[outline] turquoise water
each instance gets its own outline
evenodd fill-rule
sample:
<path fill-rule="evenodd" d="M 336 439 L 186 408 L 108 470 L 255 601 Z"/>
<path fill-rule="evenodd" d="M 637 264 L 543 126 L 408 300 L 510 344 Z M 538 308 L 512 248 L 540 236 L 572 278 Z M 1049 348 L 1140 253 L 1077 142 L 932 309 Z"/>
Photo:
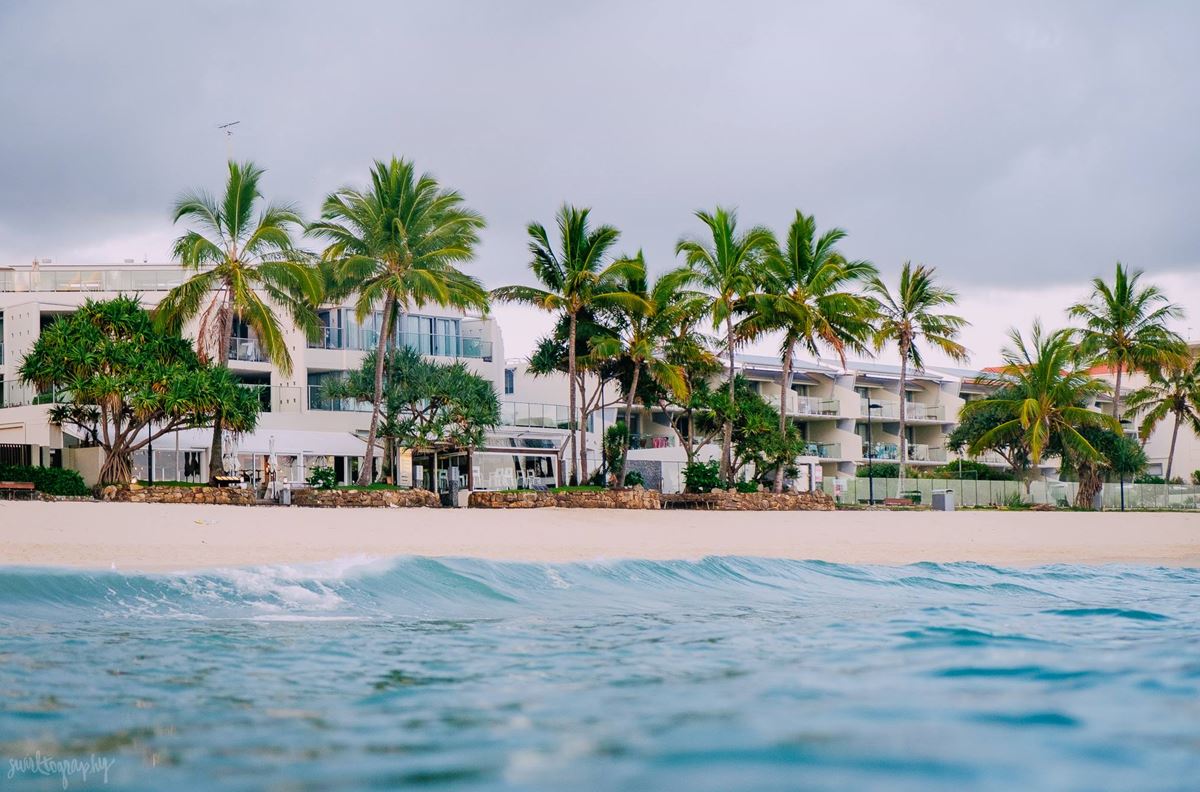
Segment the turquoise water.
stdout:
<path fill-rule="evenodd" d="M 68 778 L 74 789 L 389 789 L 393 788 L 629 790 L 836 789 L 863 790 L 1194 790 L 1200 787 L 1200 570 L 1058 566 L 1019 571 L 969 564 L 873 567 L 737 558 L 670 563 L 637 561 L 555 565 L 410 558 L 168 576 L 3 569 L 0 585 L 0 787 L 61 789 L 61 777 L 12 763 L 26 756 L 111 763 L 106 787 L 96 773 Z"/>

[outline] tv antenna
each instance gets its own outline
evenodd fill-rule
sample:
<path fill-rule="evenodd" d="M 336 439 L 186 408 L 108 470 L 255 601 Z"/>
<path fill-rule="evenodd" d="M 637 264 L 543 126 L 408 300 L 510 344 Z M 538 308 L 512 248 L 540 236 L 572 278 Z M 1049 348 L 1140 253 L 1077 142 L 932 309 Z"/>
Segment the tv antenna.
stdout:
<path fill-rule="evenodd" d="M 241 123 L 239 121 L 234 121 L 218 125 L 217 128 L 225 132 L 227 145 L 227 157 L 232 159 L 232 144 L 231 140 L 234 132 L 233 127 Z"/>

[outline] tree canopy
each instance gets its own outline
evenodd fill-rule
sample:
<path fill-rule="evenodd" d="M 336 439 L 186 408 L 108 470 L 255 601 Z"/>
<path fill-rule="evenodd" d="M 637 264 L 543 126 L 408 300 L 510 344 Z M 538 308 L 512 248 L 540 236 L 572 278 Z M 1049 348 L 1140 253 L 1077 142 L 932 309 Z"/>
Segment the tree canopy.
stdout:
<path fill-rule="evenodd" d="M 237 433 L 254 429 L 260 407 L 256 394 L 240 386 L 228 369 L 202 362 L 188 340 L 157 327 L 135 297 L 122 296 L 108 301 L 89 300 L 75 312 L 56 319 L 43 332 L 20 366 L 20 377 L 43 390 L 64 390 L 64 400 L 51 408 L 50 421 L 77 426 L 107 454 L 100 472 L 100 483 L 125 484 L 131 479 L 131 455 L 162 435 L 180 429 L 211 425 L 216 415 L 221 415 L 226 429 Z"/>

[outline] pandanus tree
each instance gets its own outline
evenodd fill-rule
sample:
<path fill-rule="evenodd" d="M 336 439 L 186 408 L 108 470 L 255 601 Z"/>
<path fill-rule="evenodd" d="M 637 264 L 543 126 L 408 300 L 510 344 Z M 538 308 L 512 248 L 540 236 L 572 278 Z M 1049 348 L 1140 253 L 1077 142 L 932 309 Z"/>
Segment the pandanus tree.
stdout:
<path fill-rule="evenodd" d="M 1069 315 L 1084 322 L 1078 338 L 1081 352 L 1092 357 L 1096 363 L 1111 368 L 1115 376 L 1113 396 L 1113 416 L 1120 421 L 1123 376 L 1126 372 L 1184 364 L 1187 360 L 1187 348 L 1181 338 L 1166 328 L 1167 320 L 1183 317 L 1182 308 L 1171 303 L 1160 289 L 1152 285 L 1141 286 L 1139 282 L 1144 273 L 1139 270 L 1130 270 L 1117 262 L 1112 285 L 1099 277 L 1093 279 L 1091 293 L 1087 301 L 1070 306 Z"/>
<path fill-rule="evenodd" d="M 792 390 L 793 362 L 797 345 L 817 357 L 823 349 L 833 350 L 845 366 L 846 351 L 862 352 L 871 338 L 875 304 L 858 290 L 877 274 L 875 268 L 867 261 L 848 261 L 836 246 L 847 234 L 837 227 L 818 235 L 815 218 L 797 211 L 782 248 L 775 248 L 765 258 L 758 274 L 758 288 L 737 306 L 744 316 L 736 326 L 737 335 L 750 339 L 772 332 L 782 332 L 781 357 L 782 361 L 779 425 L 780 437 L 786 436 L 789 424 L 788 397 Z M 773 489 L 782 492 L 787 461 L 782 459 L 776 468 Z"/>
<path fill-rule="evenodd" d="M 314 339 L 321 328 L 314 307 L 320 303 L 323 287 L 322 276 L 295 246 L 291 235 L 303 227 L 298 211 L 290 204 L 265 204 L 259 186 L 264 171 L 252 163 L 229 162 L 225 190 L 219 199 L 203 190 L 186 193 L 174 205 L 174 221 L 194 226 L 174 242 L 173 255 L 183 268 L 193 273 L 185 282 L 171 290 L 155 310 L 155 318 L 162 329 L 177 333 L 189 322 L 198 319 L 196 348 L 201 359 L 227 368 L 235 320 L 240 320 L 253 331 L 263 355 L 287 378 L 293 372 L 280 315 L 281 311 L 305 334 Z M 223 473 L 222 433 L 225 421 L 219 410 L 214 416 L 212 445 L 209 462 L 210 478 Z"/>
<path fill-rule="evenodd" d="M 580 420 L 577 393 L 580 389 L 577 340 L 579 320 L 583 312 L 633 307 L 644 303 L 644 299 L 625 290 L 623 280 L 637 269 L 637 264 L 627 259 L 614 260 L 610 252 L 619 235 L 618 229 L 609 225 L 590 226 L 590 209 L 564 204 L 557 213 L 557 247 L 543 225 L 535 222 L 528 224 L 529 246 L 532 258 L 529 266 L 539 286 L 513 285 L 494 289 L 490 295 L 497 301 L 524 304 L 561 315 L 567 322 L 568 427 L 570 432 L 571 482 L 583 481 L 587 478 L 585 422 Z"/>
<path fill-rule="evenodd" d="M 975 439 L 969 446 L 970 453 L 977 454 L 1000 443 L 1018 441 L 1028 450 L 1031 464 L 1039 466 L 1047 450 L 1053 447 L 1080 460 L 1092 463 L 1103 462 L 1103 454 L 1090 443 L 1081 429 L 1094 428 L 1120 432 L 1120 425 L 1114 417 L 1089 408 L 1098 397 L 1109 392 L 1107 384 L 1091 375 L 1081 365 L 1071 329 L 1045 332 L 1036 320 L 1028 341 L 1015 328 L 1009 332 L 1010 343 L 1002 352 L 1003 364 L 992 381 L 999 389 L 994 396 L 966 403 L 960 413 L 966 418 L 981 410 L 992 409 L 1009 417 Z"/>
<path fill-rule="evenodd" d="M 709 312 L 714 329 L 724 329 L 724 345 L 728 368 L 727 393 L 731 405 L 735 400 L 735 356 L 738 339 L 735 330 L 735 306 L 744 297 L 755 290 L 755 272 L 775 246 L 774 236 L 768 228 L 757 226 L 738 233 L 736 211 L 718 207 L 713 212 L 699 211 L 694 214 L 706 225 L 707 237 L 684 237 L 676 243 L 676 253 L 683 256 L 697 284 L 710 294 Z M 732 419 L 727 416 L 722 425 L 722 446 L 719 474 L 724 482 L 732 482 Z"/>
<path fill-rule="evenodd" d="M 370 185 L 365 191 L 346 186 L 329 195 L 323 203 L 320 221 L 308 225 L 309 234 L 326 242 L 322 257 L 344 290 L 355 295 L 355 313 L 360 324 L 379 309 L 381 313 L 374 353 L 373 409 L 368 433 L 366 457 L 358 475 L 358 485 L 368 485 L 373 477 L 373 457 L 384 399 L 384 363 L 389 345 L 394 343 L 399 317 L 411 308 L 433 305 L 464 310 L 487 310 L 488 297 L 480 282 L 457 267 L 474 259 L 479 233 L 486 223 L 482 216 L 468 208 L 459 192 L 443 187 L 429 174 L 419 174 L 411 161 L 394 158 L 387 162 L 375 161 L 370 176 Z"/>
<path fill-rule="evenodd" d="M 962 328 L 969 324 L 963 317 L 940 312 L 958 300 L 955 291 L 936 285 L 935 269 L 906 262 L 902 269 L 896 292 L 892 292 L 878 276 L 871 279 L 868 289 L 877 302 L 878 316 L 874 333 L 874 340 L 877 351 L 890 343 L 895 344 L 900 358 L 899 401 L 899 455 L 898 463 L 899 479 L 903 481 L 907 459 L 907 410 L 906 391 L 909 365 L 919 372 L 924 368 L 924 357 L 920 347 L 927 343 L 955 361 L 965 361 L 968 356 L 966 348 L 956 340 Z"/>
<path fill-rule="evenodd" d="M 48 414 L 52 423 L 73 425 L 85 432 L 106 454 L 98 475 L 100 484 L 127 484 L 132 478 L 132 456 L 169 432 L 206 425 L 220 414 L 227 429 L 237 432 L 253 430 L 259 411 L 258 397 L 238 384 L 227 368 L 201 361 L 189 341 L 157 326 L 135 298 L 122 296 L 106 302 L 88 301 L 73 313 L 57 319 L 44 330 L 20 366 L 20 377 L 40 388 L 64 390 L 65 400 L 56 402 Z"/>
<path fill-rule="evenodd" d="M 1144 443 L 1164 419 L 1172 418 L 1172 429 L 1165 475 L 1167 482 L 1171 480 L 1179 430 L 1181 426 L 1188 426 L 1194 434 L 1200 436 L 1200 358 L 1185 365 L 1173 365 L 1165 369 L 1153 368 L 1149 369 L 1149 380 L 1146 385 L 1130 393 L 1126 404 L 1132 415 L 1143 417 L 1139 427 L 1140 438 Z"/>
<path fill-rule="evenodd" d="M 597 339 L 592 345 L 593 353 L 603 358 L 618 360 L 629 368 L 629 384 L 625 391 L 624 422 L 628 430 L 631 425 L 633 407 L 638 400 L 643 371 L 656 388 L 668 391 L 679 401 L 688 397 L 688 383 L 683 367 L 667 358 L 666 345 L 679 323 L 703 311 L 707 300 L 705 294 L 686 288 L 692 274 L 684 270 L 673 270 L 660 276 L 652 282 L 648 278 L 643 254 L 639 252 L 631 261 L 637 266 L 624 276 L 624 290 L 642 299 L 618 307 L 614 312 L 614 333 Z M 624 486 L 628 465 L 628 434 L 626 434 L 616 481 L 618 487 Z"/>

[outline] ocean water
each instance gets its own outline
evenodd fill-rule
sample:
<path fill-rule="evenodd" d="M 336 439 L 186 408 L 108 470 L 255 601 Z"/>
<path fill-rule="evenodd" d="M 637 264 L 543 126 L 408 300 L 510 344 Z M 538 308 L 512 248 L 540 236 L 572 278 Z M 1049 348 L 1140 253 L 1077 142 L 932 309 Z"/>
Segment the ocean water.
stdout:
<path fill-rule="evenodd" d="M 1200 790 L 1200 570 L 1061 566 L 1016 570 L 966 564 L 877 567 L 745 558 L 710 558 L 698 562 L 512 563 L 404 558 L 162 576 L 6 568 L 0 575 L 0 788 L 26 789 L 260 790 L 355 789 L 553 790 Z"/>

